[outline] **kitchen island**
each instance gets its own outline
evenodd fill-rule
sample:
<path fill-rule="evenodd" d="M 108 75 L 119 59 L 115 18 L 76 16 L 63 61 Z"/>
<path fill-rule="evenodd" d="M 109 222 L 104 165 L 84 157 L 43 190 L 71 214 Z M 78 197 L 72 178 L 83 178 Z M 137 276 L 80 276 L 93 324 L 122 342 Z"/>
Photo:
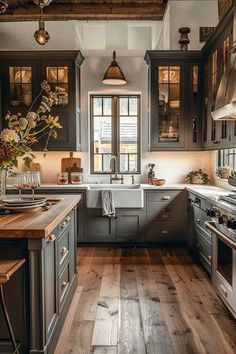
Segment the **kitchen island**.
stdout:
<path fill-rule="evenodd" d="M 0 215 L 0 259 L 26 259 L 25 266 L 8 283 L 4 289 L 8 309 L 17 341 L 20 345 L 20 353 L 53 353 L 67 312 L 77 285 L 76 262 L 77 206 L 81 199 L 80 195 L 51 195 L 46 197 L 51 200 L 52 206 L 47 210 L 41 210 L 31 213 L 23 213 Z M 12 352 L 11 344 L 7 339 L 8 333 L 0 311 L 0 353 Z"/>

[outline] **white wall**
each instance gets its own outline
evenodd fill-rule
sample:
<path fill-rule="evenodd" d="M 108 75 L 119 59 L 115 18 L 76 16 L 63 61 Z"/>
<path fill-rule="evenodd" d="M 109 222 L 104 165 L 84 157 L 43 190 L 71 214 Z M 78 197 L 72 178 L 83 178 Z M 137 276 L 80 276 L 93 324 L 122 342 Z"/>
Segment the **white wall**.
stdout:
<path fill-rule="evenodd" d="M 189 35 L 190 41 L 189 50 L 196 50 L 201 48 L 204 44 L 199 42 L 199 27 L 213 27 L 217 25 L 218 21 L 218 0 L 170 0 L 169 5 L 166 11 L 164 21 L 164 30 L 167 31 L 167 35 L 164 35 L 164 49 L 179 50 L 179 41 L 180 35 L 178 31 L 180 27 L 190 27 L 191 31 Z M 169 40 L 168 37 L 168 31 L 169 33 Z"/>
<path fill-rule="evenodd" d="M 157 177 L 166 178 L 169 183 L 184 182 L 184 176 L 191 170 L 195 168 L 205 168 L 210 172 L 212 169 L 211 165 L 213 160 L 211 152 L 148 152 L 148 84 L 147 65 L 142 57 L 118 57 L 118 61 L 125 74 L 128 84 L 122 87 L 115 89 L 105 85 L 101 81 L 107 67 L 110 63 L 110 58 L 94 57 L 90 57 L 86 58 L 82 66 L 81 78 L 82 84 L 81 86 L 82 96 L 81 114 L 82 118 L 82 149 L 83 153 L 74 154 L 81 157 L 84 170 L 84 178 L 86 182 L 92 182 L 101 181 L 108 182 L 110 178 L 98 175 L 92 176 L 89 173 L 89 155 L 88 151 L 89 147 L 89 123 L 88 96 L 90 92 L 109 93 L 132 93 L 136 92 L 141 93 L 142 97 L 142 170 L 141 175 L 135 177 L 136 181 L 146 182 L 147 166 L 150 162 L 157 164 Z M 43 153 L 36 153 L 38 158 L 37 161 L 41 164 L 42 180 L 46 183 L 51 183 L 55 182 L 57 173 L 60 172 L 60 162 L 61 158 L 70 156 L 68 152 L 48 152 L 45 158 Z M 127 177 L 127 182 L 130 181 Z"/>

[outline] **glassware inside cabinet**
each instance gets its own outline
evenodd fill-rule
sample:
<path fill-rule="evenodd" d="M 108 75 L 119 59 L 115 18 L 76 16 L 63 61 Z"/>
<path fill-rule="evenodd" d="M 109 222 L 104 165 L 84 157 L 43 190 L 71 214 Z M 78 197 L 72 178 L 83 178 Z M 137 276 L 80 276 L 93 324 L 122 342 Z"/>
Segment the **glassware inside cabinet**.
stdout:
<path fill-rule="evenodd" d="M 68 103 L 68 68 L 67 66 L 63 66 L 59 67 L 58 66 L 52 67 L 51 66 L 46 68 L 46 77 L 48 82 L 52 89 L 58 88 L 59 92 L 58 100 L 59 100 L 58 104 L 62 106 L 67 105 Z"/>
<path fill-rule="evenodd" d="M 179 142 L 179 136 L 180 114 L 180 66 L 160 66 L 158 70 L 158 81 L 159 103 L 159 118 L 158 141 L 161 142 Z"/>
<path fill-rule="evenodd" d="M 10 105 L 13 106 L 25 106 L 29 107 L 31 105 L 32 101 L 32 67 L 28 67 L 13 66 L 9 67 L 9 74 L 10 96 Z"/>

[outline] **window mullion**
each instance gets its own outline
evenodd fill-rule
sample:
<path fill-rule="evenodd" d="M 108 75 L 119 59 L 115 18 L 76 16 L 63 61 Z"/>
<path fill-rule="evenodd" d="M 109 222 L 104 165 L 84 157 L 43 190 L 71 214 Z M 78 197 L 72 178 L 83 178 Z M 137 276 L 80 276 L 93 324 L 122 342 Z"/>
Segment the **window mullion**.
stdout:
<path fill-rule="evenodd" d="M 114 155 L 118 156 L 119 154 L 119 126 L 118 109 L 118 101 L 119 101 L 117 96 L 114 96 L 113 99 L 113 134 L 112 141 L 113 149 L 112 147 L 113 153 Z"/>

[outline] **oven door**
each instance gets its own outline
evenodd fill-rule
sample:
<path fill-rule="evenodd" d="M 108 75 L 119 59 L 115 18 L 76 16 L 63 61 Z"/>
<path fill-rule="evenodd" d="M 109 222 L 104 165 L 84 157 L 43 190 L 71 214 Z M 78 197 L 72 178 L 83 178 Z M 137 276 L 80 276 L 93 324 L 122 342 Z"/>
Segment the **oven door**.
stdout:
<path fill-rule="evenodd" d="M 205 222 L 205 226 L 211 231 L 212 237 L 212 283 L 218 294 L 234 315 L 236 318 L 236 243 L 231 240 L 224 235 L 221 231 L 217 229 L 216 224 L 217 223 L 213 222 Z"/>

